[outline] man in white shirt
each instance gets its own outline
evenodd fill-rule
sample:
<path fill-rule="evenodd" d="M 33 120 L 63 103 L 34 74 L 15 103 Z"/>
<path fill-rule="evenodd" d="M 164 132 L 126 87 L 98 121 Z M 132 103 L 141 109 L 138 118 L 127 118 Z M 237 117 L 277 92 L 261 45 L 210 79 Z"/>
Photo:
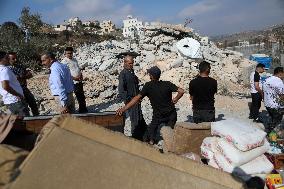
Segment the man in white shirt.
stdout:
<path fill-rule="evenodd" d="M 84 113 L 88 112 L 86 105 L 85 97 L 83 87 L 83 78 L 82 73 L 80 69 L 79 65 L 77 61 L 73 56 L 73 48 L 71 47 L 67 47 L 65 50 L 65 57 L 61 62 L 61 63 L 66 64 L 69 68 L 73 79 L 74 85 L 74 92 L 76 96 L 79 106 L 79 113 Z"/>
<path fill-rule="evenodd" d="M 73 91 L 74 89 L 72 77 L 69 68 L 65 65 L 59 62 L 55 59 L 55 55 L 52 53 L 46 53 L 41 56 L 41 58 L 42 64 L 47 67 L 50 68 L 51 72 L 49 78 L 49 84 L 52 95 L 54 96 L 59 103 L 56 104 L 58 104 L 56 113 L 60 112 L 61 114 L 70 113 L 74 113 L 75 111 L 75 104 L 73 95 Z"/>
<path fill-rule="evenodd" d="M 0 89 L 0 93 L 2 97 L 2 99 L 5 105 L 10 111 L 13 114 L 21 116 L 29 116 L 29 110 L 26 103 L 25 103 L 23 91 L 20 84 L 11 69 L 10 70 L 8 66 L 9 64 L 9 60 L 8 56 L 6 52 L 0 51 L 0 83 L 1 81 Z"/>
<path fill-rule="evenodd" d="M 284 101 L 284 86 L 283 82 L 284 76 L 284 72 L 283 67 L 276 67 L 274 71 L 274 75 L 266 79 L 266 80 L 263 86 L 264 98 L 264 103 L 266 108 L 268 112 L 271 117 L 271 122 L 269 125 L 269 129 L 268 127 L 267 132 L 269 132 L 275 128 L 279 123 L 281 123 L 283 117 Z"/>
<path fill-rule="evenodd" d="M 251 93 L 252 101 L 250 108 L 250 113 L 249 118 L 254 120 L 254 122 L 260 122 L 259 117 L 259 110 L 261 106 L 261 102 L 263 97 L 263 93 L 261 87 L 262 89 L 261 82 L 260 73 L 263 73 L 264 71 L 265 66 L 263 64 L 259 63 L 260 64 L 257 64 L 255 71 L 251 73 L 250 78 Z"/>

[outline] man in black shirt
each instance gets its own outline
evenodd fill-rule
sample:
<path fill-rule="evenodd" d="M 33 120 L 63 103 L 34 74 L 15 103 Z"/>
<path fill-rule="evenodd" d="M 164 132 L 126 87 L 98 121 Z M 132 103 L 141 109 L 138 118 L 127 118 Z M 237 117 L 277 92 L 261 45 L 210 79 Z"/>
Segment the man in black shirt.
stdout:
<path fill-rule="evenodd" d="M 134 61 L 133 56 L 127 55 L 124 58 L 124 68 L 121 72 L 119 76 L 119 87 L 118 85 L 119 96 L 124 102 L 126 104 L 132 100 L 135 96 L 139 94 L 139 81 L 133 70 L 133 65 Z M 128 111 L 129 117 L 130 115 L 131 127 L 131 131 L 132 137 L 137 139 L 139 140 L 143 140 L 143 138 L 146 128 L 146 124 L 142 114 L 141 105 L 142 104 L 138 103 L 135 106 L 131 107 Z"/>
<path fill-rule="evenodd" d="M 24 96 L 26 101 L 31 109 L 33 116 L 38 116 L 39 114 L 39 112 L 37 104 L 34 96 L 28 88 L 27 85 L 27 79 L 29 79 L 33 77 L 32 73 L 29 71 L 28 71 L 26 67 L 17 61 L 17 56 L 15 52 L 10 52 L 8 53 L 9 57 L 10 68 L 16 76 L 23 90 Z"/>
<path fill-rule="evenodd" d="M 259 118 L 259 110 L 261 106 L 261 102 L 263 98 L 262 86 L 261 84 L 260 73 L 263 73 L 264 71 L 265 66 L 263 64 L 259 63 L 260 64 L 257 64 L 255 71 L 251 73 L 250 78 L 251 93 L 252 101 L 250 108 L 250 112 L 249 119 L 254 119 L 254 122 L 260 122 Z"/>
<path fill-rule="evenodd" d="M 193 107 L 193 119 L 194 123 L 208 122 L 212 122 L 215 121 L 215 109 L 214 105 L 215 101 L 214 96 L 216 92 L 217 94 L 217 81 L 209 76 L 211 67 L 209 63 L 205 61 L 204 61 L 199 64 L 199 70 L 200 72 L 198 76 L 190 82 L 189 87 L 189 91 L 190 97 L 192 101 Z"/>
<path fill-rule="evenodd" d="M 117 114 L 120 115 L 127 110 L 142 100 L 146 96 L 148 97 L 151 103 L 153 110 L 153 115 L 151 124 L 148 126 L 146 138 L 143 139 L 146 141 L 150 141 L 150 145 L 161 140 L 160 131 L 161 127 L 165 125 L 165 126 L 169 126 L 173 128 L 177 120 L 177 115 L 175 105 L 179 99 L 183 96 L 184 90 L 178 87 L 172 83 L 168 81 L 163 81 L 159 80 L 161 72 L 157 65 L 148 70 L 150 77 L 151 81 L 146 83 L 143 87 L 141 92 L 136 96 L 127 104 L 123 107 L 117 110 Z M 172 92 L 178 92 L 175 98 L 172 99 Z"/>

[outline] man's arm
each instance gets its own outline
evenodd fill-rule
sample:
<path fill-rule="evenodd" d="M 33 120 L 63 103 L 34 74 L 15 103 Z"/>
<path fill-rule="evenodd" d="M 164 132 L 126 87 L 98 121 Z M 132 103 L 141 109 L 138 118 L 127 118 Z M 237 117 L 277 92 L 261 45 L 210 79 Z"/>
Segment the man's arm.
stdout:
<path fill-rule="evenodd" d="M 184 89 L 180 88 L 178 88 L 176 97 L 175 98 L 174 97 L 172 101 L 175 105 L 177 103 L 179 99 L 183 96 L 184 92 Z"/>
<path fill-rule="evenodd" d="M 259 82 L 254 82 L 255 87 L 256 91 L 257 91 L 262 95 L 263 94 L 261 89 L 259 85 Z"/>
<path fill-rule="evenodd" d="M 132 99 L 132 100 L 123 107 L 118 109 L 116 112 L 116 114 L 121 116 L 123 113 L 136 104 L 142 99 L 142 95 L 140 94 L 139 94 L 133 98 Z"/>
<path fill-rule="evenodd" d="M 16 91 L 9 85 L 9 81 L 7 80 L 3 80 L 2 82 L 1 80 L 2 88 L 5 90 L 9 93 L 21 99 L 25 98 L 24 97 Z"/>

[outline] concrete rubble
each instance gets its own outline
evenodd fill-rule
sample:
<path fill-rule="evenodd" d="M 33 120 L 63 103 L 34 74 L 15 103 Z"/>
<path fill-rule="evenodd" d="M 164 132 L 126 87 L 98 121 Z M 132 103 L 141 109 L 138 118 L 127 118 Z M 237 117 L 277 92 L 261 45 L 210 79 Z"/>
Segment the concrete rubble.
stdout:
<path fill-rule="evenodd" d="M 161 79 L 170 81 L 183 88 L 188 92 L 188 85 L 191 79 L 195 77 L 198 73 L 198 62 L 201 60 L 187 58 L 180 54 L 176 46 L 177 42 L 186 37 L 190 37 L 200 42 L 202 37 L 195 33 L 190 29 L 179 25 L 175 25 L 154 23 L 147 27 L 145 31 L 145 35 L 135 40 L 114 41 L 114 40 L 91 44 L 86 44 L 77 48 L 75 56 L 80 64 L 84 69 L 83 73 L 85 80 L 84 88 L 88 106 L 93 105 L 88 109 L 97 111 L 114 110 L 119 107 L 122 103 L 117 100 L 118 75 L 123 68 L 123 64 L 122 60 L 115 58 L 119 53 L 131 50 L 142 54 L 136 58 L 134 68 L 142 86 L 145 82 L 150 80 L 145 70 L 157 64 L 162 70 Z M 212 64 L 211 77 L 218 80 L 219 94 L 234 95 L 242 93 L 249 94 L 249 91 L 242 86 L 247 85 L 249 74 L 255 63 L 242 57 L 242 54 L 232 51 L 218 49 L 213 42 L 203 42 L 201 44 L 201 54 L 204 59 Z M 52 106 L 56 102 L 52 101 L 52 97 L 49 93 L 48 83 L 46 75 L 41 75 L 32 80 L 29 85 L 38 100 L 40 104 L 40 111 L 45 114 L 52 113 Z M 142 105 L 147 124 L 151 119 L 151 114 L 149 100 L 144 100 Z M 186 110 L 179 110 L 187 114 L 182 116 L 185 117 L 190 113 Z M 40 88 L 38 84 L 39 80 L 41 83 Z M 190 107 L 184 107 L 190 109 Z"/>

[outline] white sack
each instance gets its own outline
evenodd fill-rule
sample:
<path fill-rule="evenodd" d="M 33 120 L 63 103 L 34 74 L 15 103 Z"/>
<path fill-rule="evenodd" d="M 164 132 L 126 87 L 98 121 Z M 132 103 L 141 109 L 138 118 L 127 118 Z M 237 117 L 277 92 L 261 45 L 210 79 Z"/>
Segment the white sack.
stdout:
<path fill-rule="evenodd" d="M 181 40 L 176 43 L 176 46 L 179 52 L 182 56 L 185 56 L 191 58 L 202 58 L 201 52 L 201 48 L 200 43 L 196 40 L 192 38 L 188 38 L 188 37 Z"/>
<path fill-rule="evenodd" d="M 234 171 L 239 171 L 243 172 L 247 174 L 267 174 L 271 172 L 274 168 L 273 164 L 267 159 L 265 155 L 262 155 L 251 161 L 239 167 L 235 166 L 234 166 L 227 161 L 224 156 L 219 153 L 215 153 L 214 155 L 214 159 L 218 166 L 224 171 L 231 173 Z"/>
<path fill-rule="evenodd" d="M 244 121 L 239 119 L 230 118 L 228 119 L 216 122 L 211 123 L 211 134 L 219 136 L 225 139 L 230 143 L 231 143 L 240 150 L 243 151 L 247 151 L 262 145 L 264 144 L 264 140 L 266 136 L 266 133 L 258 128 L 254 127 L 247 122 Z"/>
<path fill-rule="evenodd" d="M 263 154 L 269 150 L 269 144 L 267 140 L 265 138 L 264 141 L 264 145 L 245 152 L 241 151 L 231 144 L 226 141 L 225 139 L 221 138 L 220 137 L 217 141 L 217 148 L 226 159 L 228 162 L 234 166 L 239 166 L 244 164 L 258 157 Z"/>
<path fill-rule="evenodd" d="M 214 153 L 217 149 L 217 137 L 205 137 L 201 145 L 201 154 L 204 158 L 209 159 L 213 159 Z"/>

